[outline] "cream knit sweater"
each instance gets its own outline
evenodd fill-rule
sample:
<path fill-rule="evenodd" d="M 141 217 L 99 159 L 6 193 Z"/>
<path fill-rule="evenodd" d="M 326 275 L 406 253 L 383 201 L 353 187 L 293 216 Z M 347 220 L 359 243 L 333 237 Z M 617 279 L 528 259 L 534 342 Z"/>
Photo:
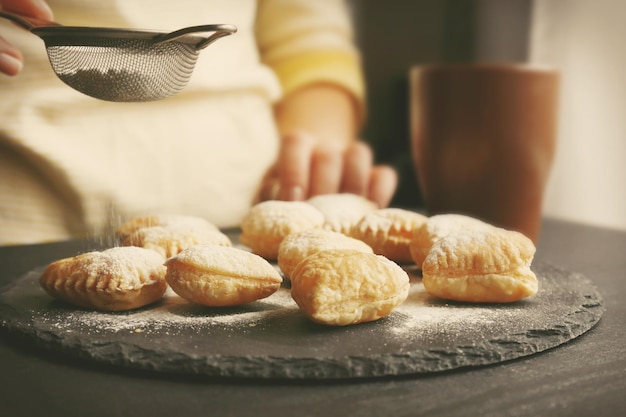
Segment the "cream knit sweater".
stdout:
<path fill-rule="evenodd" d="M 105 233 L 125 218 L 148 213 L 171 213 L 203 216 L 222 227 L 236 225 L 250 205 L 262 176 L 275 157 L 279 145 L 271 106 L 284 94 L 310 83 L 321 81 L 340 84 L 361 100 L 363 93 L 357 53 L 353 45 L 350 23 L 342 0 L 176 0 L 48 0 L 57 21 L 65 25 L 122 27 L 169 31 L 192 25 L 225 23 L 237 25 L 238 32 L 215 43 L 202 51 L 188 87 L 176 97 L 149 103 L 109 103 L 85 96 L 64 85 L 51 70 L 42 40 L 9 22 L 0 21 L 0 34 L 25 52 L 25 70 L 17 77 L 0 77 L 0 244 L 30 243 Z"/>

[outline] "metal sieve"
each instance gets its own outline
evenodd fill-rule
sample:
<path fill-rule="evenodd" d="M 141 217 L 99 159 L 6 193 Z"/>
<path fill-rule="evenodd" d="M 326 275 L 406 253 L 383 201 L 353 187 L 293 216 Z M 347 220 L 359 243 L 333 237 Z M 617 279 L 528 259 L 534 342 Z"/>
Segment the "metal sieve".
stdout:
<path fill-rule="evenodd" d="M 201 50 L 222 37 L 235 33 L 237 29 L 234 25 L 219 24 L 188 27 L 169 33 L 144 30 L 109 28 L 63 26 L 57 23 L 31 18 L 0 10 L 0 16 L 8 19 L 27 29 L 44 41 L 51 66 L 55 73 L 65 84 L 86 95 L 103 100 L 117 102 L 142 102 L 158 100 L 175 95 L 185 88 L 190 78 Z M 208 36 L 200 36 L 195 34 L 213 32 Z"/>

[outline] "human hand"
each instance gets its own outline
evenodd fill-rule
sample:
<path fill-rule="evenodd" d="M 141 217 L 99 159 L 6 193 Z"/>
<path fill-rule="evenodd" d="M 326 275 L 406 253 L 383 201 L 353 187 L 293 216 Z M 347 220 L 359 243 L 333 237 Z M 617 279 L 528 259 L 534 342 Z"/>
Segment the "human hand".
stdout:
<path fill-rule="evenodd" d="M 45 0 L 0 0 L 0 9 L 4 11 L 9 11 L 19 13 L 28 16 L 45 20 L 52 20 L 53 16 L 52 12 Z M 23 66 L 23 57 L 21 51 L 0 36 L 0 72 L 10 76 L 17 75 L 21 70 Z"/>
<path fill-rule="evenodd" d="M 276 163 L 264 177 L 257 197 L 258 201 L 273 199 L 288 200 L 304 200 L 316 195 L 334 193 L 351 193 L 361 195 L 376 203 L 382 208 L 389 205 L 397 187 L 397 173 L 389 166 L 373 164 L 373 154 L 371 148 L 363 142 L 354 142 L 346 148 L 325 144 L 319 145 L 312 136 L 304 133 L 295 133 L 284 136 Z"/>

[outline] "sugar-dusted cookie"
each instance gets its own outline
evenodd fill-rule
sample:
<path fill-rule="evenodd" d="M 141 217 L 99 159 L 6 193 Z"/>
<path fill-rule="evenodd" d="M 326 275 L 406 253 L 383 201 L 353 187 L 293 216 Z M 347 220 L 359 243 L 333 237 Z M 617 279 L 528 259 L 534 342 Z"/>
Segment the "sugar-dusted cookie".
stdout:
<path fill-rule="evenodd" d="M 488 229 L 494 227 L 478 219 L 469 216 L 457 214 L 440 214 L 429 217 L 420 227 L 414 229 L 412 239 L 409 245 L 409 249 L 411 257 L 418 267 L 421 267 L 432 246 L 435 242 L 451 233 L 464 232 L 470 232 L 474 230 Z"/>
<path fill-rule="evenodd" d="M 414 230 L 415 230 L 425 223 L 428 218 L 421 214 L 416 212 L 398 208 L 383 208 L 365 214 L 351 230 L 350 235 L 363 241 L 373 248 L 375 253 L 386 257 L 396 262 L 403 263 L 411 262 L 412 258 L 409 249 L 409 245 L 412 240 Z"/>
<path fill-rule="evenodd" d="M 123 239 L 140 229 L 148 227 L 162 226 L 181 231 L 188 230 L 199 230 L 197 229 L 218 231 L 219 230 L 214 224 L 203 218 L 195 216 L 185 215 L 161 214 L 149 215 L 132 218 L 125 222 L 116 229 L 116 234 Z"/>
<path fill-rule="evenodd" d="M 277 260 L 278 265 L 286 278 L 289 280 L 293 270 L 297 265 L 301 261 L 308 256 L 319 251 L 333 249 L 353 249 L 368 253 L 373 253 L 372 248 L 362 241 L 354 238 L 349 237 L 341 233 L 323 229 L 311 229 L 300 232 L 290 234 L 283 240 L 279 246 Z"/>
<path fill-rule="evenodd" d="M 407 298 L 409 289 L 409 277 L 403 269 L 393 262 L 382 256 L 353 250 L 329 250 L 318 252 L 309 256 L 299 263 L 292 274 L 291 295 L 306 316 L 316 322 L 329 325 L 341 326 L 377 320 L 388 315 Z"/>
<path fill-rule="evenodd" d="M 217 229 L 205 228 L 206 227 L 192 228 L 178 227 L 174 225 L 167 226 L 156 226 L 140 228 L 124 238 L 122 244 L 126 246 L 136 246 L 153 250 L 161 254 L 164 258 L 168 258 L 177 254 L 184 249 L 199 244 L 213 244 L 223 246 L 232 246 L 232 243 L 226 235 Z"/>
<path fill-rule="evenodd" d="M 274 266 L 260 256 L 238 248 L 209 245 L 197 245 L 186 249 L 166 261 L 167 272 L 166 279 L 172 289 L 179 295 L 187 300 L 198 304 L 215 307 L 240 305 L 267 297 L 277 291 L 282 282 L 282 278 Z"/>
<path fill-rule="evenodd" d="M 165 276 L 166 270 L 163 257 L 151 250 L 135 247 L 116 247 L 107 250 L 90 252 L 59 260 L 48 265 L 40 277 L 40 284 L 49 295 L 80 307 L 108 311 L 120 311 L 138 308 L 154 302 L 162 297 L 167 287 Z"/>
<path fill-rule="evenodd" d="M 451 233 L 434 243 L 422 266 L 424 288 L 429 294 L 440 298 L 457 301 L 499 303 L 512 302 L 534 295 L 538 290 L 538 281 L 530 266 L 535 253 L 535 247 L 530 239 L 518 232 L 493 227 L 479 230 Z"/>
<path fill-rule="evenodd" d="M 324 222 L 324 216 L 319 210 L 307 203 L 298 201 L 287 201 L 271 200 L 256 204 L 251 208 L 242 220 L 240 242 L 249 248 L 255 253 L 269 260 L 277 259 L 279 245 L 286 236 L 292 233 L 314 228 L 321 228 Z"/>
<path fill-rule="evenodd" d="M 314 196 L 306 201 L 323 213 L 325 219 L 323 228 L 334 231 L 349 234 L 353 226 L 366 214 L 379 208 L 375 203 L 359 195 L 347 193 L 342 193 L 338 194 L 327 194 Z"/>

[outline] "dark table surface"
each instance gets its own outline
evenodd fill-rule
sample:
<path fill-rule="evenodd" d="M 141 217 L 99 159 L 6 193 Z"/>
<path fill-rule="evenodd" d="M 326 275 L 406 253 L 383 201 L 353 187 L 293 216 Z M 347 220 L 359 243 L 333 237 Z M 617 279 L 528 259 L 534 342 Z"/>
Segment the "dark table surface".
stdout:
<path fill-rule="evenodd" d="M 586 275 L 597 287 L 604 300 L 606 312 L 597 326 L 577 339 L 548 351 L 497 365 L 420 376 L 364 380 L 311 382 L 235 380 L 164 375 L 151 372 L 113 368 L 41 350 L 2 332 L 0 346 L 0 414 L 4 416 L 162 416 L 417 416 L 579 416 L 610 417 L 626 415 L 626 245 L 626 232 L 546 219 L 535 259 Z M 0 248 L 0 286 L 7 284 L 33 268 L 59 258 L 73 255 L 84 248 L 84 242 L 64 242 L 54 244 Z"/>

